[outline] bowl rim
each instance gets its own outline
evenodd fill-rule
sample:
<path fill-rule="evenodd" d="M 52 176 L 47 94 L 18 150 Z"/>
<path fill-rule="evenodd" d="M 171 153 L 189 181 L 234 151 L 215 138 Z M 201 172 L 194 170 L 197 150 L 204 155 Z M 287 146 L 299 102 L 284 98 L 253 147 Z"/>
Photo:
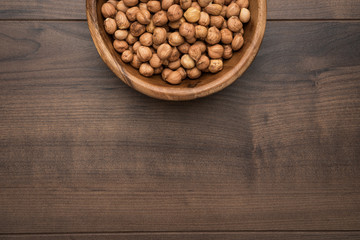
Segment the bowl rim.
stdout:
<path fill-rule="evenodd" d="M 248 42 L 250 45 L 244 53 L 238 64 L 233 66 L 233 71 L 229 71 L 217 79 L 206 84 L 192 88 L 180 88 L 154 85 L 149 81 L 144 81 L 139 78 L 135 78 L 131 79 L 125 74 L 121 63 L 115 60 L 106 46 L 105 41 L 101 36 L 99 27 L 98 26 L 97 10 L 96 8 L 97 0 L 86 0 L 87 21 L 91 36 L 99 54 L 102 59 L 117 77 L 119 77 L 125 84 L 148 96 L 159 99 L 166 100 L 176 101 L 191 100 L 207 96 L 220 91 L 236 81 L 246 70 L 251 64 L 255 58 L 259 50 L 265 33 L 267 13 L 267 0 L 260 0 L 258 3 L 258 20 L 256 23 L 253 41 Z"/>

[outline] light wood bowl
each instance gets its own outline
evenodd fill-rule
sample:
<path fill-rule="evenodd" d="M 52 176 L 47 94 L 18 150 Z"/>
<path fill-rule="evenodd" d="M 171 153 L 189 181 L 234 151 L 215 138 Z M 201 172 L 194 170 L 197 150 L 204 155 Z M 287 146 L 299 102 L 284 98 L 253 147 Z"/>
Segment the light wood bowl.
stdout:
<path fill-rule="evenodd" d="M 186 79 L 179 85 L 171 85 L 163 81 L 159 74 L 150 78 L 143 77 L 140 73 L 129 64 L 123 63 L 119 54 L 113 49 L 111 37 L 105 32 L 103 24 L 104 19 L 101 13 L 101 6 L 107 0 L 87 0 L 86 4 L 87 18 L 90 32 L 96 47 L 102 59 L 115 74 L 126 84 L 140 92 L 149 96 L 159 99 L 177 101 L 194 99 L 212 94 L 223 89 L 240 77 L 249 66 L 254 59 L 259 49 L 264 35 L 266 24 L 266 0 L 250 0 L 251 21 L 243 27 L 245 31 L 244 38 L 245 42 L 243 48 L 239 51 L 234 53 L 232 59 L 224 61 L 224 69 L 216 74 L 203 74 L 198 80 L 192 80 Z"/>

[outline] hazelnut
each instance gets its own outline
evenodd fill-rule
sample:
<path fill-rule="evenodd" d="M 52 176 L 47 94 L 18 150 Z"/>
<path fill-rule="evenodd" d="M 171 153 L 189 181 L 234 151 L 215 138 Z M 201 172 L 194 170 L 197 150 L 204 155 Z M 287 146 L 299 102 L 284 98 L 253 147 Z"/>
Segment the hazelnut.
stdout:
<path fill-rule="evenodd" d="M 195 43 L 197 39 L 196 40 L 195 36 L 191 38 L 186 38 L 186 41 L 191 44 Z"/>
<path fill-rule="evenodd" d="M 144 46 L 150 47 L 153 43 L 153 37 L 151 33 L 145 33 L 141 35 L 139 39 L 140 43 Z"/>
<path fill-rule="evenodd" d="M 197 25 L 195 28 L 195 37 L 198 38 L 199 38 L 203 40 L 206 38 L 207 34 L 207 28 L 205 26 Z"/>
<path fill-rule="evenodd" d="M 204 8 L 204 7 L 208 6 L 211 2 L 213 0 L 198 0 L 199 5 Z"/>
<path fill-rule="evenodd" d="M 177 46 L 182 45 L 180 44 L 184 43 L 184 39 L 180 34 L 179 32 L 174 32 L 170 34 L 168 40 L 169 44 L 176 47 Z"/>
<path fill-rule="evenodd" d="M 165 42 L 166 42 L 167 32 L 165 29 L 166 28 L 156 27 L 153 32 L 153 43 L 157 45 L 159 45 Z"/>
<path fill-rule="evenodd" d="M 126 63 L 128 63 L 132 61 L 133 59 L 134 54 L 129 50 L 125 50 L 122 54 L 121 57 L 122 61 Z"/>
<path fill-rule="evenodd" d="M 129 33 L 126 39 L 127 43 L 131 45 L 135 43 L 138 39 L 135 37 L 130 33 Z"/>
<path fill-rule="evenodd" d="M 161 10 L 161 3 L 158 1 L 152 1 L 154 0 L 147 2 L 147 7 L 150 12 L 155 13 Z"/>
<path fill-rule="evenodd" d="M 208 30 L 208 32 L 207 36 L 205 40 L 206 42 L 212 45 L 215 44 L 219 43 L 221 39 L 221 34 L 219 30 L 215 27 L 210 27 Z"/>
<path fill-rule="evenodd" d="M 224 51 L 224 47 L 222 45 L 218 44 L 211 46 L 208 47 L 208 53 L 209 57 L 214 59 L 221 58 L 222 58 Z"/>
<path fill-rule="evenodd" d="M 181 67 L 180 67 L 175 71 L 178 71 L 181 75 L 182 80 L 186 78 L 187 75 L 185 69 Z"/>
<path fill-rule="evenodd" d="M 221 33 L 221 42 L 224 44 L 231 44 L 231 43 L 233 39 L 233 34 L 229 29 L 225 28 L 220 31 Z"/>
<path fill-rule="evenodd" d="M 180 58 L 180 53 L 176 47 L 173 47 L 170 55 L 168 58 L 169 61 L 174 61 Z"/>
<path fill-rule="evenodd" d="M 225 1 L 223 0 L 213 0 L 214 5 L 215 4 L 224 5 Z"/>
<path fill-rule="evenodd" d="M 197 45 L 191 45 L 189 49 L 188 55 L 194 60 L 197 61 L 200 59 L 202 53 L 200 47 Z"/>
<path fill-rule="evenodd" d="M 208 26 L 210 23 L 210 18 L 209 14 L 205 12 L 201 12 L 200 15 L 199 19 L 198 24 L 204 26 Z"/>
<path fill-rule="evenodd" d="M 201 10 L 201 9 L 200 5 L 196 2 L 192 2 L 191 5 L 191 7 L 197 8 L 200 12 Z"/>
<path fill-rule="evenodd" d="M 239 32 L 243 26 L 243 25 L 238 17 L 233 16 L 229 18 L 227 22 L 228 29 L 234 32 Z"/>
<path fill-rule="evenodd" d="M 181 65 L 186 69 L 190 69 L 195 67 L 195 62 L 188 54 L 184 54 L 181 58 Z"/>
<path fill-rule="evenodd" d="M 199 70 L 203 71 L 207 69 L 208 69 L 210 63 L 210 59 L 205 55 L 202 55 L 198 61 L 196 62 L 196 66 Z"/>
<path fill-rule="evenodd" d="M 227 9 L 228 7 L 224 5 L 222 8 L 220 15 L 221 16 L 225 18 L 226 16 Z"/>
<path fill-rule="evenodd" d="M 145 46 L 140 46 L 137 51 L 137 56 L 139 60 L 139 61 L 144 62 L 146 62 L 150 60 L 152 56 L 152 52 L 150 48 Z"/>
<path fill-rule="evenodd" d="M 149 61 L 150 65 L 154 68 L 158 68 L 161 67 L 162 63 L 161 59 L 160 59 L 156 53 L 154 53 Z"/>
<path fill-rule="evenodd" d="M 194 45 L 198 46 L 202 54 L 203 53 L 205 52 L 207 48 L 206 44 L 202 41 L 197 41 L 192 45 Z"/>
<path fill-rule="evenodd" d="M 137 69 L 139 69 L 139 68 L 142 63 L 138 58 L 138 57 L 139 56 L 135 55 L 134 54 L 133 59 L 130 64 L 132 64 L 130 65 Z"/>
<path fill-rule="evenodd" d="M 232 16 L 238 16 L 240 13 L 240 9 L 239 5 L 234 2 L 233 2 L 227 7 L 226 16 L 228 18 L 230 18 Z"/>
<path fill-rule="evenodd" d="M 129 48 L 127 47 L 129 47 L 127 42 L 125 41 L 114 40 L 113 45 L 114 48 L 117 52 L 122 53 L 126 50 Z"/>
<path fill-rule="evenodd" d="M 185 18 L 181 17 L 183 18 L 180 18 L 179 20 L 171 22 L 168 23 L 168 26 L 174 29 L 179 29 L 182 23 L 186 22 Z"/>
<path fill-rule="evenodd" d="M 186 71 L 186 75 L 187 73 L 188 78 L 192 79 L 196 79 L 200 77 L 202 73 L 200 70 L 195 67 L 191 69 L 187 69 Z"/>
<path fill-rule="evenodd" d="M 182 23 L 179 29 L 179 31 L 180 35 L 186 38 L 193 38 L 195 35 L 195 29 L 194 25 L 187 22 L 183 22 L 185 23 Z"/>
<path fill-rule="evenodd" d="M 180 5 L 182 9 L 186 10 L 191 7 L 192 1 L 193 0 L 180 0 Z"/>
<path fill-rule="evenodd" d="M 154 69 L 147 63 L 142 63 L 140 66 L 139 70 L 140 74 L 141 74 L 146 77 L 151 77 L 154 73 Z"/>
<path fill-rule="evenodd" d="M 154 14 L 153 19 L 152 19 L 154 23 L 155 26 L 164 26 L 168 21 L 167 15 L 165 11 L 161 10 L 163 11 L 160 11 Z"/>
<path fill-rule="evenodd" d="M 161 66 L 158 68 L 154 68 L 154 74 L 159 74 L 163 71 L 163 67 Z"/>
<path fill-rule="evenodd" d="M 171 6 L 170 6 L 167 12 L 167 16 L 169 21 L 175 21 L 180 20 L 183 15 L 183 11 L 179 5 L 175 4 Z"/>
<path fill-rule="evenodd" d="M 206 12 L 211 15 L 220 15 L 222 9 L 222 5 L 218 4 L 211 4 L 207 6 L 206 5 L 205 10 Z"/>
<path fill-rule="evenodd" d="M 133 36 L 138 37 L 145 32 L 145 26 L 141 24 L 138 22 L 133 22 L 130 26 L 130 32 Z"/>
<path fill-rule="evenodd" d="M 230 59 L 233 55 L 233 51 L 239 50 L 244 45 L 244 39 L 242 35 L 244 33 L 243 24 L 250 21 L 250 12 L 247 8 L 249 0 L 164 0 L 160 1 L 154 0 L 110 0 L 102 6 L 101 11 L 106 19 L 104 23 L 106 32 L 114 37 L 113 46 L 116 51 L 122 53 L 121 58 L 123 62 L 129 63 L 135 68 L 139 69 L 140 74 L 149 77 L 155 74 L 161 74 L 163 79 L 172 84 L 178 84 L 187 77 L 191 79 L 199 78 L 203 72 L 217 73 L 223 69 L 223 59 Z"/>
<path fill-rule="evenodd" d="M 142 46 L 140 42 L 138 41 L 134 43 L 132 47 L 133 47 L 133 50 L 136 54 L 140 46 Z"/>
<path fill-rule="evenodd" d="M 191 7 L 189 8 L 188 8 L 184 14 L 185 19 L 189 22 L 194 23 L 198 21 L 200 17 L 200 12 L 197 8 Z"/>
<path fill-rule="evenodd" d="M 221 71 L 223 68 L 223 61 L 220 59 L 211 59 L 210 62 L 208 69 L 211 73 L 215 73 Z"/>
<path fill-rule="evenodd" d="M 118 11 L 122 11 L 122 12 L 126 13 L 126 12 L 128 9 L 129 8 L 125 5 L 123 1 L 119 1 L 116 6 L 116 8 Z"/>
<path fill-rule="evenodd" d="M 236 2 L 239 6 L 241 8 L 248 8 L 249 6 L 249 1 L 247 0 L 236 0 Z"/>
<path fill-rule="evenodd" d="M 178 49 L 181 53 L 185 54 L 188 53 L 190 46 L 190 44 L 186 42 L 184 43 L 179 46 L 178 45 Z"/>
<path fill-rule="evenodd" d="M 233 39 L 233 40 L 231 44 L 233 50 L 236 51 L 240 49 L 242 48 L 240 47 L 242 47 L 244 43 L 244 39 L 242 35 L 240 34 L 236 34 Z"/>
<path fill-rule="evenodd" d="M 157 55 L 158 55 L 160 59 L 164 60 L 168 58 L 170 57 L 168 56 L 170 56 L 172 52 L 172 48 L 169 44 L 165 43 L 164 43 L 160 45 L 157 50 Z"/>
<path fill-rule="evenodd" d="M 106 18 L 113 18 L 116 14 L 117 11 L 116 10 L 114 6 L 110 3 L 104 3 L 101 8 L 101 12 L 105 19 Z"/>
<path fill-rule="evenodd" d="M 179 68 L 180 66 L 181 68 L 181 63 L 180 59 L 178 59 L 174 61 L 168 63 L 168 68 L 173 69 L 171 70 L 175 70 Z"/>
<path fill-rule="evenodd" d="M 138 4 L 138 0 L 123 0 L 124 4 L 128 7 L 132 7 Z"/>
<path fill-rule="evenodd" d="M 146 27 L 146 31 L 150 33 L 154 33 L 153 32 L 155 28 L 155 26 L 152 20 L 150 22 Z"/>
<path fill-rule="evenodd" d="M 116 8 L 116 7 L 118 3 L 118 1 L 116 0 L 108 0 L 107 2 L 111 4 Z"/>
<path fill-rule="evenodd" d="M 139 3 L 139 5 L 138 6 L 140 10 L 149 10 L 147 8 L 147 4 L 145 3 Z"/>
<path fill-rule="evenodd" d="M 115 39 L 120 40 L 124 40 L 126 39 L 128 35 L 128 31 L 126 30 L 119 30 L 115 31 L 114 35 Z"/>
<path fill-rule="evenodd" d="M 240 14 L 240 20 L 242 23 L 246 23 L 249 22 L 250 18 L 250 11 L 246 8 L 242 8 Z"/>
<path fill-rule="evenodd" d="M 173 71 L 169 70 L 171 71 L 166 78 L 166 81 L 170 83 L 171 84 L 180 84 L 182 79 L 182 74 L 181 76 L 180 72 L 176 71 Z"/>
<path fill-rule="evenodd" d="M 163 69 L 163 70 L 161 74 L 163 80 L 166 81 L 166 79 L 172 71 L 171 69 L 167 68 Z"/>
<path fill-rule="evenodd" d="M 221 16 L 211 16 L 210 19 L 210 26 L 214 26 L 220 29 L 225 21 L 225 19 Z"/>
<path fill-rule="evenodd" d="M 139 11 L 141 10 L 137 7 L 131 7 L 133 8 L 129 8 L 126 12 L 126 16 L 129 21 L 135 21 L 136 19 L 136 15 L 138 11 Z"/>
<path fill-rule="evenodd" d="M 145 25 L 150 23 L 151 19 L 151 15 L 149 11 L 147 10 L 142 9 L 138 11 L 136 15 L 136 18 L 138 22 Z"/>
<path fill-rule="evenodd" d="M 223 58 L 226 59 L 230 59 L 233 55 L 232 47 L 229 45 L 225 45 L 224 48 Z"/>
<path fill-rule="evenodd" d="M 108 34 L 114 34 L 117 28 L 117 26 L 116 21 L 112 18 L 106 18 L 104 22 L 104 26 L 105 30 Z"/>
<path fill-rule="evenodd" d="M 130 23 L 127 17 L 124 12 L 118 11 L 116 15 L 116 19 L 115 17 L 116 23 L 119 29 L 125 29 L 129 28 L 130 24 Z"/>
<path fill-rule="evenodd" d="M 174 4 L 174 0 L 162 0 L 161 5 L 163 10 L 168 10 L 170 6 L 172 6 Z"/>

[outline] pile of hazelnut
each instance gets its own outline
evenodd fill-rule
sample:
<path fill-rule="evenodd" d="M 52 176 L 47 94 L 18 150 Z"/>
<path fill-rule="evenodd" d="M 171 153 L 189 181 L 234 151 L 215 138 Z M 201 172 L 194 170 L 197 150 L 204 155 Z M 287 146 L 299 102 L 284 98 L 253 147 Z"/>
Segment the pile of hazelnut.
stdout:
<path fill-rule="evenodd" d="M 223 59 L 230 59 L 234 51 L 238 51 L 244 44 L 243 33 L 244 35 L 243 24 L 250 21 L 249 0 L 139 0 L 109 0 L 102 5 L 101 12 L 105 19 L 104 24 L 106 32 L 114 37 L 113 45 L 116 51 L 120 53 L 122 61 L 130 64 L 140 72 L 143 76 L 150 77 L 154 74 L 161 74 L 163 80 L 171 84 L 178 84 L 187 77 L 191 79 L 199 78 L 203 72 L 217 73 L 223 69 Z"/>

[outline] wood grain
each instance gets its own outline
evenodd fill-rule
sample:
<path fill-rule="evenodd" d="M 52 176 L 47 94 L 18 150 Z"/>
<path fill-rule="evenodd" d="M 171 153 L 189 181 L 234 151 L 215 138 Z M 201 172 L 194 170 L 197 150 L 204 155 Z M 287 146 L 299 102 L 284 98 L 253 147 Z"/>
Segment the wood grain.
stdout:
<path fill-rule="evenodd" d="M 54 240 L 173 240 L 186 239 L 209 240 L 237 240 L 241 239 L 252 240 L 267 240 L 271 239 L 284 240 L 296 240 L 300 239 L 305 240 L 360 240 L 360 232 L 336 232 L 332 233 L 316 232 L 295 232 L 291 233 L 287 232 L 283 233 L 263 233 L 259 232 L 241 233 L 235 233 L 219 232 L 217 233 L 124 233 L 102 234 L 69 234 L 61 235 L 57 234 L 45 235 L 46 234 L 38 235 L 6 236 L 0 236 L 0 239 L 5 240 L 43 240 L 47 239 Z"/>
<path fill-rule="evenodd" d="M 315 1 L 311 0 L 304 0 L 300 1 L 296 0 L 268 0 L 268 6 L 269 10 L 268 15 L 268 19 L 332 19 L 360 19 L 360 1 L 356 0 L 319 0 Z"/>
<path fill-rule="evenodd" d="M 85 4 L 85 0 L 64 0 L 60 2 L 56 0 L 48 0 L 44 1 L 34 0 L 19 0 L 15 1 L 11 0 L 2 0 L 0 6 L 0 19 L 73 19 L 82 19 L 82 20 L 86 19 Z"/>
<path fill-rule="evenodd" d="M 360 141 L 360 44 L 360 22 L 270 22 L 259 54 L 252 66 L 237 82 L 225 90 L 211 97 L 186 103 L 172 103 L 151 99 L 129 88 L 113 75 L 100 59 L 92 42 L 85 22 L 9 22 L 0 28 L 0 154 L 0 233 L 22 233 L 144 231 L 314 230 L 358 230 L 360 226 Z"/>
<path fill-rule="evenodd" d="M 295 0 L 268 0 L 268 19 L 360 19 L 360 2 L 357 0 L 319 0 L 315 1 L 311 0 L 305 0 L 301 1 Z M 32 0 L 20 0 L 16 1 L 10 0 L 2 0 L 0 7 L 0 19 L 79 19 L 84 20 L 86 19 L 85 6 L 85 0 L 64 0 L 59 3 L 59 1 L 53 0 L 42 1 Z"/>

